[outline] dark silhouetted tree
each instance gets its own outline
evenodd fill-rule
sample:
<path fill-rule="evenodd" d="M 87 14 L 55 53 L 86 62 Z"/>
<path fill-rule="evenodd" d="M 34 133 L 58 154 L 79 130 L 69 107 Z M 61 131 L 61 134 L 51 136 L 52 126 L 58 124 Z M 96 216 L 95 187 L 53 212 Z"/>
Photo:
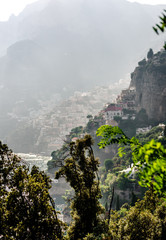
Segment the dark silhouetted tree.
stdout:
<path fill-rule="evenodd" d="M 110 159 L 105 159 L 104 164 L 106 171 L 108 172 L 109 169 L 110 171 L 113 166 L 113 161 Z"/>
<path fill-rule="evenodd" d="M 48 240 L 62 239 L 62 233 L 60 223 L 57 218 L 57 215 L 52 203 L 53 203 L 48 191 L 51 186 L 49 177 L 47 177 L 45 173 L 40 171 L 35 165 L 30 172 L 28 167 L 15 155 L 8 149 L 7 145 L 5 145 L 0 142 L 0 161 L 1 165 L 0 194 L 0 235 L 2 239 L 29 240 L 50 239 Z"/>
<path fill-rule="evenodd" d="M 78 140 L 75 142 L 71 142 L 70 147 L 70 156 L 72 157 L 66 159 L 64 165 L 56 174 L 56 178 L 65 177 L 66 181 L 70 183 L 71 186 L 74 190 L 74 196 L 71 203 L 72 215 L 73 220 L 68 230 L 68 236 L 70 240 L 83 239 L 87 234 L 92 233 L 98 235 L 104 231 L 105 231 L 104 226 L 105 226 L 103 220 L 100 219 L 100 215 L 104 210 L 99 201 L 101 195 L 99 185 L 99 181 L 97 173 L 98 171 L 99 162 L 94 156 L 92 148 L 93 141 L 90 135 L 86 135 L 83 139 Z"/>
<path fill-rule="evenodd" d="M 137 197 L 133 191 L 132 191 L 131 204 L 131 206 L 134 206 L 137 200 Z"/>

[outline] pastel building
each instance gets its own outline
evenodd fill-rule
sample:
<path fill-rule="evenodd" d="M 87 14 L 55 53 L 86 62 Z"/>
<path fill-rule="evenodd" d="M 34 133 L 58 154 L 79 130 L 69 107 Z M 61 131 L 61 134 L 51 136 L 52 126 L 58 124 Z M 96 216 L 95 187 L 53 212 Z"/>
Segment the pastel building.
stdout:
<path fill-rule="evenodd" d="M 122 107 L 120 106 L 115 105 L 117 104 L 110 104 L 107 108 L 103 110 L 103 117 L 105 121 L 112 120 L 117 116 L 122 117 L 123 115 Z"/>

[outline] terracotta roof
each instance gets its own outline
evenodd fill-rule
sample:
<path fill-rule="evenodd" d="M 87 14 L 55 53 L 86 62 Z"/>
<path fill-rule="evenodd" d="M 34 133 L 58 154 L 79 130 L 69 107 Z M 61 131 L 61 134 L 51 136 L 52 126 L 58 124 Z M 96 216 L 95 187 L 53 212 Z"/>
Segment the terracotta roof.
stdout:
<path fill-rule="evenodd" d="M 109 107 L 105 109 L 105 112 L 112 111 L 122 111 L 122 107 L 113 106 L 109 106 Z"/>

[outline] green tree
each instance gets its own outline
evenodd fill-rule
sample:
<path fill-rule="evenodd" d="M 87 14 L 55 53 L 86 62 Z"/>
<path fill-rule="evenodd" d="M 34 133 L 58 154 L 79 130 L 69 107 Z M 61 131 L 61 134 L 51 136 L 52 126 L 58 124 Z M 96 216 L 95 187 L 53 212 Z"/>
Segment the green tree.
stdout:
<path fill-rule="evenodd" d="M 119 152 L 119 156 L 123 156 L 125 153 L 125 145 L 130 145 L 132 152 L 132 158 L 134 166 L 139 172 L 139 177 L 140 179 L 139 184 L 144 187 L 153 187 L 154 192 L 161 196 L 166 197 L 166 150 L 160 142 L 156 142 L 153 138 L 150 142 L 143 145 L 134 137 L 130 139 L 124 133 L 119 127 L 114 127 L 107 125 L 102 125 L 97 131 L 97 135 L 102 137 L 98 147 L 103 148 L 108 145 L 116 143 L 120 145 Z"/>
<path fill-rule="evenodd" d="M 104 164 L 106 170 L 108 173 L 108 169 L 109 171 L 113 166 L 113 161 L 110 159 L 105 159 Z"/>
<path fill-rule="evenodd" d="M 13 239 L 26 240 L 30 239 L 34 240 L 38 239 L 62 239 L 62 233 L 60 223 L 57 218 L 57 215 L 54 208 L 51 204 L 51 202 L 53 203 L 48 191 L 51 186 L 49 179 L 44 172 L 40 172 L 37 167 L 34 166 L 30 172 L 27 166 L 23 164 L 21 160 L 8 149 L 7 145 L 5 145 L 0 142 L 0 151 L 1 171 L 0 194 L 0 236 L 4 239 Z"/>
<path fill-rule="evenodd" d="M 51 154 L 52 160 L 57 160 L 57 151 L 53 151 Z"/>
<path fill-rule="evenodd" d="M 134 206 L 137 200 L 137 197 L 133 191 L 132 192 L 131 205 L 132 206 Z"/>
<path fill-rule="evenodd" d="M 132 189 L 133 188 L 132 184 L 132 180 L 129 179 L 124 172 L 123 172 L 119 174 L 118 177 L 116 181 L 118 189 L 123 190 Z"/>
<path fill-rule="evenodd" d="M 142 240 L 146 239 L 155 240 L 164 240 L 166 235 L 166 202 L 156 196 L 152 190 L 147 191 L 143 200 L 136 202 L 135 206 L 131 207 L 128 212 L 126 211 L 124 216 L 121 217 L 119 212 L 114 212 L 111 217 L 109 229 L 110 229 L 110 235 L 114 240 L 125 239 L 123 240 L 129 239 L 133 239 Z"/>
<path fill-rule="evenodd" d="M 70 144 L 66 143 L 61 147 L 61 148 L 57 150 L 52 152 L 51 154 L 52 158 L 51 160 L 47 162 L 48 170 L 49 172 L 53 172 L 53 173 L 55 172 L 55 168 L 61 167 L 63 164 L 63 160 L 64 160 L 66 156 L 68 156 L 69 149 L 68 145 Z"/>
<path fill-rule="evenodd" d="M 71 130 L 70 135 L 71 140 L 73 137 L 79 137 L 80 134 L 83 133 L 83 127 L 81 126 L 77 127 L 76 127 Z"/>
<path fill-rule="evenodd" d="M 90 113 L 89 115 L 87 115 L 88 120 L 89 119 L 93 119 L 93 117 Z"/>
<path fill-rule="evenodd" d="M 72 212 L 71 213 L 73 220 L 68 230 L 68 238 L 72 240 L 82 239 L 88 234 L 93 233 L 94 235 L 98 235 L 104 231 L 104 222 L 100 219 L 100 215 L 104 210 L 99 201 L 101 195 L 99 186 L 98 171 L 99 162 L 94 156 L 92 148 L 93 141 L 90 135 L 86 135 L 83 139 L 77 140 L 75 144 L 75 142 L 71 142 L 70 147 L 70 153 L 71 157 L 66 159 L 63 166 L 56 174 L 57 179 L 62 176 L 65 177 L 66 181 L 70 183 L 70 185 L 74 190 L 74 196 L 71 205 Z"/>

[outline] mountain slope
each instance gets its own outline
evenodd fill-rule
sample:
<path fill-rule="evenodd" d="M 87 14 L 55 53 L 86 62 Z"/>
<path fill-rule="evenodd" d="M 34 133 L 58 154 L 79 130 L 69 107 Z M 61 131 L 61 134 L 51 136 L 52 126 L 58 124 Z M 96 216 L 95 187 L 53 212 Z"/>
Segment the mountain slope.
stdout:
<path fill-rule="evenodd" d="M 151 27 L 158 21 L 158 16 L 165 6 L 150 6 L 127 2 L 126 0 L 40 0 L 30 5 L 17 17 L 12 16 L 8 22 L 0 22 L 0 52 L 6 52 L 0 59 L 0 109 L 1 113 L 0 124 L 0 136 L 4 138 L 11 132 L 20 127 L 20 121 L 31 116 L 30 112 L 40 111 L 41 107 L 40 101 L 48 101 L 54 97 L 54 101 L 57 102 L 61 99 L 66 99 L 76 91 L 86 91 L 97 85 L 106 85 L 114 83 L 132 70 L 138 59 L 143 56 L 149 47 L 153 47 L 154 50 L 163 44 L 164 35 L 156 36 Z"/>
<path fill-rule="evenodd" d="M 24 40 L 24 49 L 27 48 L 27 51 L 20 51 L 20 55 L 9 55 L 11 46 L 2 60 L 5 64 L 5 71 L 1 69 L 1 73 L 3 76 L 3 83 L 7 86 L 18 79 L 18 72 L 22 72 L 21 76 L 23 84 L 28 80 L 32 85 L 37 83 L 43 92 L 43 86 L 38 84 L 38 76 L 43 66 L 45 74 L 40 76 L 41 81 L 51 84 L 50 91 L 54 85 L 53 91 L 59 91 L 63 92 L 63 86 L 67 88 L 69 95 L 73 90 L 86 89 L 97 84 L 104 84 L 112 82 L 118 79 L 131 70 L 133 63 L 140 57 L 140 53 L 144 54 L 144 50 L 155 45 L 158 40 L 151 28 L 163 7 L 156 7 L 130 3 L 124 0 L 112 0 L 94 1 L 78 0 L 66 1 L 53 0 L 48 2 L 46 1 L 43 8 L 39 8 L 40 4 L 34 6 L 34 10 L 24 12 L 19 16 L 10 20 L 12 28 L 15 21 L 15 29 L 13 29 L 13 40 L 18 43 L 12 46 L 13 53 L 17 52 L 18 48 L 22 49 L 23 42 Z M 29 41 L 37 45 L 31 49 L 31 61 L 27 62 L 21 62 L 17 59 L 26 59 L 29 49 Z M 8 73 L 11 67 L 19 70 L 13 73 L 11 77 Z M 36 59 L 36 51 L 40 48 L 41 53 Z M 42 65 L 38 67 L 38 65 L 42 60 Z M 34 5 L 31 5 L 32 10 Z M 35 74 L 32 70 L 35 69 Z M 29 76 L 26 75 L 29 71 Z"/>

